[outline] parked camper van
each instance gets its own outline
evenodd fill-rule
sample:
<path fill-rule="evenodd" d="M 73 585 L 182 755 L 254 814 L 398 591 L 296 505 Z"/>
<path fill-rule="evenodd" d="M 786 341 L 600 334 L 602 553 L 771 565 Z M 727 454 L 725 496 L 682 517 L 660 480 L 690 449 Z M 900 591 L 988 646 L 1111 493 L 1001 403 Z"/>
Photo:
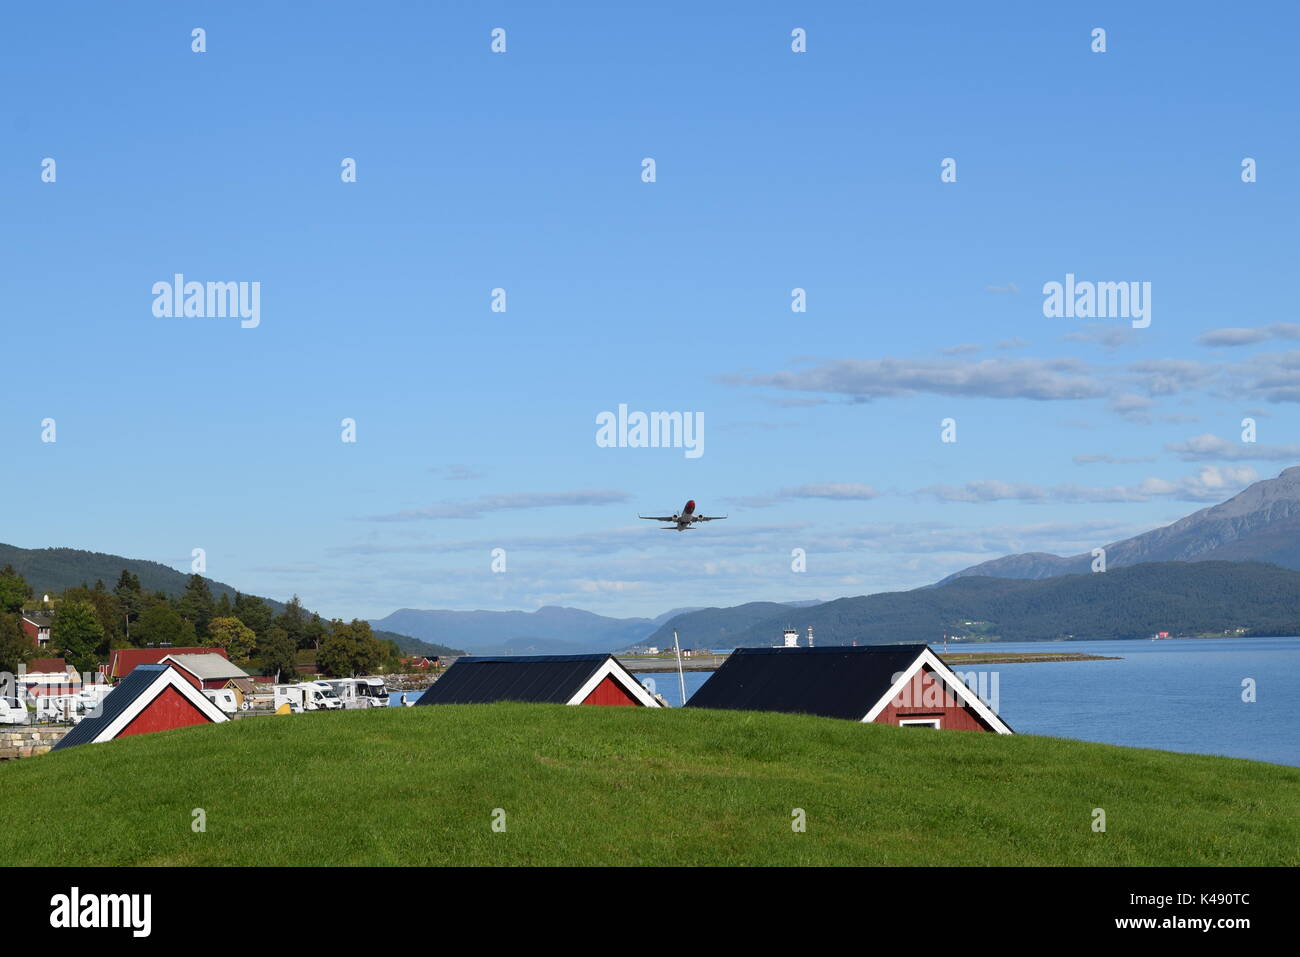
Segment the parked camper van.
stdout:
<path fill-rule="evenodd" d="M 235 714 L 239 709 L 238 702 L 234 691 L 230 689 L 207 689 L 202 692 L 204 696 L 226 714 Z"/>
<path fill-rule="evenodd" d="M 324 679 L 322 683 L 327 684 L 339 699 L 344 709 L 354 709 L 368 706 L 366 702 L 360 700 L 357 690 L 355 680 L 350 678 L 341 679 Z"/>
<path fill-rule="evenodd" d="M 310 700 L 315 704 L 317 710 L 334 710 L 343 708 L 343 704 L 333 689 L 325 681 L 304 682 L 311 694 Z"/>
<path fill-rule="evenodd" d="M 381 678 L 370 677 L 331 679 L 325 682 L 332 687 L 343 704 L 343 708 L 352 709 L 378 707 L 386 707 L 388 702 L 387 690 Z"/>
<path fill-rule="evenodd" d="M 387 707 L 389 702 L 388 690 L 382 678 L 376 677 L 360 677 L 356 679 L 358 686 L 358 694 L 364 699 L 368 699 L 371 707 Z"/>
<path fill-rule="evenodd" d="M 0 725 L 15 725 L 28 723 L 29 718 L 26 706 L 18 697 L 0 697 Z"/>
<path fill-rule="evenodd" d="M 274 689 L 274 706 L 277 711 L 284 705 L 288 705 L 293 712 L 342 709 L 343 704 L 332 688 L 323 681 L 297 683 L 293 685 L 276 685 Z"/>
<path fill-rule="evenodd" d="M 41 695 L 35 697 L 36 716 L 39 720 L 52 722 L 78 724 L 87 714 L 95 711 L 97 702 L 88 699 L 79 694 Z"/>

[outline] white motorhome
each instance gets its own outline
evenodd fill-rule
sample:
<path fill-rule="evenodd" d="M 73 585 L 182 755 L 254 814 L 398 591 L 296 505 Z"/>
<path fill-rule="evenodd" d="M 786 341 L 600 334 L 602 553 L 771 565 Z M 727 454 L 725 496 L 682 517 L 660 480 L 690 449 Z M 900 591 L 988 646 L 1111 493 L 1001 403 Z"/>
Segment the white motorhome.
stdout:
<path fill-rule="evenodd" d="M 29 721 L 28 712 L 26 706 L 20 698 L 10 696 L 0 697 L 0 725 L 13 725 L 24 724 Z"/>
<path fill-rule="evenodd" d="M 206 689 L 202 693 L 208 700 L 212 702 L 223 712 L 229 714 L 235 714 L 240 709 L 234 690 L 228 689 Z"/>
<path fill-rule="evenodd" d="M 344 709 L 354 709 L 366 707 L 367 703 L 361 700 L 358 694 L 355 680 L 347 677 L 342 679 L 323 679 L 322 683 L 329 685 L 341 702 Z"/>
<path fill-rule="evenodd" d="M 368 699 L 371 707 L 387 707 L 389 703 L 389 694 L 383 679 L 378 677 L 359 677 L 355 679 L 358 684 L 358 693 L 361 698 Z"/>
<path fill-rule="evenodd" d="M 325 682 L 316 681 L 287 685 L 275 685 L 273 705 L 277 711 L 283 706 L 287 704 L 293 712 L 324 710 L 337 710 L 343 708 L 343 703 L 332 688 Z"/>
<path fill-rule="evenodd" d="M 97 700 L 76 693 L 72 694 L 38 695 L 34 699 L 36 718 L 43 721 L 78 724 L 86 716 L 95 712 L 98 704 Z"/>
<path fill-rule="evenodd" d="M 329 684 L 334 690 L 347 709 L 361 709 L 375 707 L 386 707 L 388 703 L 388 692 L 381 678 L 371 677 L 358 677 L 355 678 L 330 679 L 324 683 Z"/>

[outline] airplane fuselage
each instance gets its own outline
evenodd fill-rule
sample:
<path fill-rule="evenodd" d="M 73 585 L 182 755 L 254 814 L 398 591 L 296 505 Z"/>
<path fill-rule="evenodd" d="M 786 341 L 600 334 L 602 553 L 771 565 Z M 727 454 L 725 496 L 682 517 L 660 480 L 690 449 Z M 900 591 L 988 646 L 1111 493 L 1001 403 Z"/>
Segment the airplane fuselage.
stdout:
<path fill-rule="evenodd" d="M 696 506 L 695 500 L 688 500 L 680 513 L 674 516 L 675 522 L 675 530 L 682 531 L 689 529 L 695 520 L 694 513 Z"/>

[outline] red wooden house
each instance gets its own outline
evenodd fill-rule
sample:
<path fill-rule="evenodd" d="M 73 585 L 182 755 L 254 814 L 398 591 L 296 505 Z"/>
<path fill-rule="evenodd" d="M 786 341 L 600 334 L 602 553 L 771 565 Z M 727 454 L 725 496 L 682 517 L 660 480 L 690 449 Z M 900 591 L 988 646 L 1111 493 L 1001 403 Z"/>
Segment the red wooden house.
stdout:
<path fill-rule="evenodd" d="M 900 645 L 751 648 L 737 648 L 691 698 L 688 707 L 799 713 L 900 726 L 985 731 L 1011 735 L 1012 729 L 925 644 Z"/>
<path fill-rule="evenodd" d="M 21 617 L 21 626 L 24 632 L 32 641 L 34 646 L 38 648 L 44 648 L 49 644 L 51 633 L 52 620 L 48 614 L 34 612 L 24 612 Z"/>
<path fill-rule="evenodd" d="M 51 750 L 56 750 L 88 743 L 99 743 L 121 737 L 206 723 L 220 723 L 229 719 L 171 665 L 144 664 L 137 667 L 105 697 L 96 714 L 87 717 L 69 731 Z"/>
<path fill-rule="evenodd" d="M 127 676 L 137 666 L 145 664 L 157 664 L 170 655 L 191 654 L 213 654 L 228 658 L 227 650 L 222 647 L 165 647 L 128 648 L 111 649 L 109 662 L 101 669 L 110 682 L 115 682 Z"/>

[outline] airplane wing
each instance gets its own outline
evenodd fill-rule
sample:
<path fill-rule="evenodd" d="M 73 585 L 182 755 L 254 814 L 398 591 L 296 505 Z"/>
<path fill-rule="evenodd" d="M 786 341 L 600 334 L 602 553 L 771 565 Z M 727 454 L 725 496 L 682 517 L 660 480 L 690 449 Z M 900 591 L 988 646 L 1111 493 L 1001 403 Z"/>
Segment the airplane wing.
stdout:
<path fill-rule="evenodd" d="M 671 516 L 664 516 L 660 517 L 652 516 L 645 516 L 638 514 L 638 519 L 651 520 L 665 522 L 669 522 L 676 521 L 675 517 Z"/>
<path fill-rule="evenodd" d="M 696 516 L 696 521 L 704 522 L 725 519 L 729 516 L 704 516 Z"/>

